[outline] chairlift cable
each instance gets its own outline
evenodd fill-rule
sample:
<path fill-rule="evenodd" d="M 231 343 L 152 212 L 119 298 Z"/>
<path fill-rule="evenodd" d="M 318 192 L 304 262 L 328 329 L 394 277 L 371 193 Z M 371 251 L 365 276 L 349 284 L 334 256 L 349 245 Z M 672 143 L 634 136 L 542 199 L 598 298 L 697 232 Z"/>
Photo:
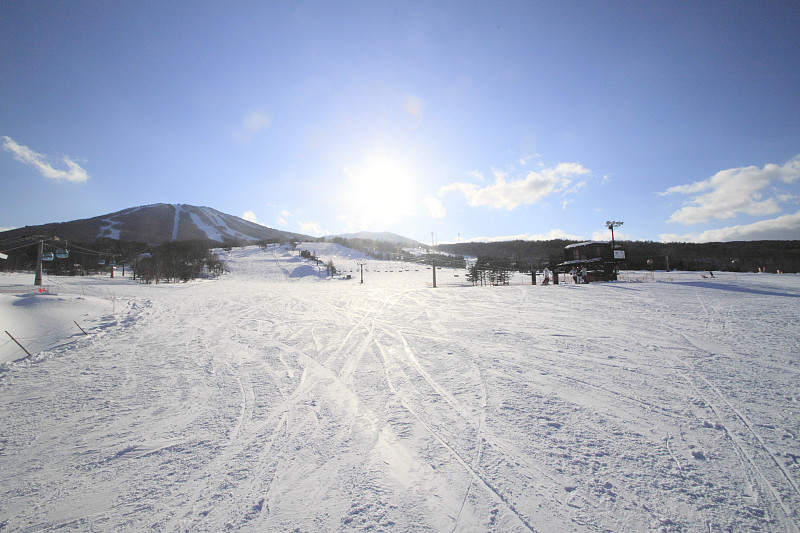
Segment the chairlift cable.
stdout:
<path fill-rule="evenodd" d="M 20 249 L 29 247 L 35 244 L 36 243 L 30 243 L 23 245 L 12 248 L 5 250 L 3 250 L 4 253 Z"/>

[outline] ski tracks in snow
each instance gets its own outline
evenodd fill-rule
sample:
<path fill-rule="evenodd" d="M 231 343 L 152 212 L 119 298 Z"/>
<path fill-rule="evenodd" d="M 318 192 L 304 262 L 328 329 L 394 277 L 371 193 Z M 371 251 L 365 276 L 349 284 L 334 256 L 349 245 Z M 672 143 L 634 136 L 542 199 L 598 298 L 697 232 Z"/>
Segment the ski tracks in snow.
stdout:
<path fill-rule="evenodd" d="M 364 283 L 286 277 L 295 255 L 251 249 L 227 254 L 231 274 L 213 283 L 147 288 L 149 305 L 130 290 L 138 317 L 107 324 L 93 338 L 79 339 L 0 377 L 3 484 L 0 523 L 11 529 L 216 530 L 620 531 L 797 530 L 800 411 L 797 407 L 798 354 L 787 353 L 786 324 L 800 321 L 792 302 L 745 294 L 663 284 L 535 287 L 527 286 L 428 289 L 424 272 L 371 277 Z M 745 317 L 734 304 L 751 296 L 765 331 L 745 331 Z"/>

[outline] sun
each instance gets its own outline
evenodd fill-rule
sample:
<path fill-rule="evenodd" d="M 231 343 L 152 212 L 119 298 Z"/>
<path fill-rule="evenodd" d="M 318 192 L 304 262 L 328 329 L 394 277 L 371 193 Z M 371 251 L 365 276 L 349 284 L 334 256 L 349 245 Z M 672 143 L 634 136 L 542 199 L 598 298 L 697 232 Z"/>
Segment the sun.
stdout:
<path fill-rule="evenodd" d="M 348 201 L 346 202 L 353 211 L 351 215 L 361 221 L 360 225 L 378 230 L 379 226 L 392 224 L 415 212 L 416 184 L 416 175 L 405 163 L 394 157 L 383 155 L 373 155 L 364 159 L 363 164 L 351 169 L 344 169 L 351 181 L 345 192 Z"/>

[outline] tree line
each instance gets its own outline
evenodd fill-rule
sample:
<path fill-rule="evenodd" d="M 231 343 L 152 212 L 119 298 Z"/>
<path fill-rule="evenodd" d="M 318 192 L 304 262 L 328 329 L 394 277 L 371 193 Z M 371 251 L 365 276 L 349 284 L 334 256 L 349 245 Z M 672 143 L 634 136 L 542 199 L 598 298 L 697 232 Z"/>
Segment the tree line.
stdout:
<path fill-rule="evenodd" d="M 112 268 L 124 271 L 129 269 L 133 278 L 148 283 L 187 281 L 206 275 L 210 277 L 218 276 L 224 272 L 224 265 L 211 250 L 222 244 L 212 240 L 176 241 L 154 244 L 101 238 L 89 243 L 58 241 L 58 246 L 68 250 L 68 257 L 59 258 L 43 263 L 45 270 L 51 275 L 70 276 L 111 273 Z M 8 258 L 0 262 L 0 268 L 7 271 L 28 271 L 35 270 L 38 256 L 38 241 L 30 245 L 7 254 Z"/>
<path fill-rule="evenodd" d="M 800 272 L 800 240 L 788 241 L 744 241 L 705 243 L 666 243 L 650 241 L 616 241 L 617 248 L 625 251 L 625 260 L 620 262 L 620 268 L 635 270 L 659 269 L 699 271 L 712 270 L 746 272 L 758 271 L 795 273 Z M 522 271 L 522 267 L 541 269 L 547 266 L 553 268 L 565 259 L 564 248 L 579 241 L 561 240 L 539 241 L 516 241 L 482 243 L 463 243 L 438 245 L 437 249 L 448 253 L 510 262 L 515 270 Z"/>
<path fill-rule="evenodd" d="M 199 277 L 204 274 L 210 277 L 216 277 L 224 273 L 224 265 L 209 247 L 208 242 L 202 241 L 175 241 L 164 243 L 155 247 L 148 253 L 139 255 L 134 261 L 134 273 L 144 283 L 174 282 L 181 281 L 185 282 Z"/>
<path fill-rule="evenodd" d="M 466 275 L 466 279 L 474 285 L 508 285 L 511 277 L 511 273 L 515 271 L 525 272 L 527 270 L 526 265 L 513 264 L 511 260 L 486 256 L 479 256 L 476 261 L 467 267 Z"/>

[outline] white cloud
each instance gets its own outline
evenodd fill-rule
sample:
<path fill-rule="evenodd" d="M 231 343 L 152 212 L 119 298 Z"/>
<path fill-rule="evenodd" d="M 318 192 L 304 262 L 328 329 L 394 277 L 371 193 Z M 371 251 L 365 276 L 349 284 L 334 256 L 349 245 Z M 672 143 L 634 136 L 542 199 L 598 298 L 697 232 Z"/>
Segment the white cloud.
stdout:
<path fill-rule="evenodd" d="M 323 232 L 322 228 L 320 224 L 316 222 L 308 221 L 310 222 L 299 222 L 299 226 L 302 232 L 309 235 L 314 236 L 322 236 Z"/>
<path fill-rule="evenodd" d="M 337 217 L 342 223 L 344 229 L 340 232 L 345 233 L 351 233 L 359 231 L 366 229 L 362 222 L 362 220 L 355 216 L 351 214 L 342 214 Z"/>
<path fill-rule="evenodd" d="M 702 232 L 682 234 L 663 234 L 659 235 L 662 242 L 720 242 L 744 240 L 796 240 L 800 234 L 800 211 L 793 214 L 786 215 L 745 225 L 738 225 L 724 228 L 708 230 Z"/>
<path fill-rule="evenodd" d="M 800 179 L 800 155 L 781 166 L 774 164 L 768 164 L 761 168 L 754 166 L 736 168 L 720 171 L 708 179 L 689 184 L 676 186 L 659 193 L 660 195 L 681 194 L 695 195 L 685 202 L 683 207 L 672 214 L 668 221 L 685 224 L 704 223 L 713 219 L 724 220 L 743 214 L 754 216 L 763 216 L 777 214 L 781 209 L 779 204 L 793 197 L 774 188 L 767 192 L 770 185 L 790 184 Z M 768 192 L 775 196 L 764 196 Z"/>
<path fill-rule="evenodd" d="M 279 225 L 284 225 L 288 224 L 288 217 L 290 216 L 290 212 L 286 210 L 281 210 L 279 213 L 279 217 L 277 221 Z"/>
<path fill-rule="evenodd" d="M 253 111 L 246 115 L 242 123 L 243 128 L 247 131 L 253 134 L 256 134 L 265 129 L 270 125 L 271 119 L 264 113 L 257 111 Z"/>
<path fill-rule="evenodd" d="M 74 182 L 85 182 L 89 177 L 86 171 L 74 160 L 64 155 L 63 161 L 68 170 L 59 170 L 54 168 L 47 162 L 45 156 L 36 152 L 25 146 L 19 144 L 7 136 L 3 136 L 3 148 L 12 153 L 17 160 L 35 167 L 44 177 L 51 179 L 59 180 L 63 179 Z"/>
<path fill-rule="evenodd" d="M 610 229 L 606 228 L 605 229 L 594 231 L 591 237 L 591 241 L 611 241 L 612 235 Z M 626 240 L 631 241 L 635 239 L 629 234 L 623 233 L 617 230 L 614 233 L 614 237 L 615 241 Z"/>
<path fill-rule="evenodd" d="M 258 223 L 257 217 L 256 216 L 254 212 L 250 210 L 246 211 L 245 211 L 241 217 L 243 219 L 254 223 Z"/>
<path fill-rule="evenodd" d="M 431 196 L 427 196 L 423 198 L 423 202 L 427 205 L 429 216 L 432 218 L 444 218 L 446 215 L 446 210 L 442 203 L 436 198 Z"/>
<path fill-rule="evenodd" d="M 257 134 L 269 127 L 271 120 L 267 114 L 261 111 L 251 111 L 245 115 L 239 127 L 235 132 L 235 136 L 240 142 L 247 143 Z"/>
<path fill-rule="evenodd" d="M 485 179 L 483 173 L 477 170 L 475 170 L 467 172 L 467 175 L 472 177 L 476 179 L 482 183 Z"/>
<path fill-rule="evenodd" d="M 591 172 L 579 163 L 561 163 L 553 167 L 529 172 L 525 178 L 507 182 L 506 173 L 499 171 L 494 171 L 495 183 L 482 188 L 472 183 L 458 182 L 441 187 L 439 192 L 440 196 L 451 191 L 456 191 L 463 194 L 471 206 L 478 206 L 487 205 L 494 208 L 512 210 L 524 204 L 530 205 L 535 203 L 543 197 L 557 193 L 572 193 L 583 186 L 585 182 L 580 182 L 570 190 L 572 179 L 576 176 L 587 174 Z"/>
<path fill-rule="evenodd" d="M 581 241 L 585 239 L 581 236 L 570 234 L 560 229 L 553 229 L 548 232 L 543 234 L 522 234 L 501 236 L 489 237 L 484 237 L 480 236 L 467 239 L 462 239 L 456 242 L 500 242 L 517 240 L 530 241 L 545 241 L 559 239 Z M 449 244 L 442 241 L 440 244 Z"/>

